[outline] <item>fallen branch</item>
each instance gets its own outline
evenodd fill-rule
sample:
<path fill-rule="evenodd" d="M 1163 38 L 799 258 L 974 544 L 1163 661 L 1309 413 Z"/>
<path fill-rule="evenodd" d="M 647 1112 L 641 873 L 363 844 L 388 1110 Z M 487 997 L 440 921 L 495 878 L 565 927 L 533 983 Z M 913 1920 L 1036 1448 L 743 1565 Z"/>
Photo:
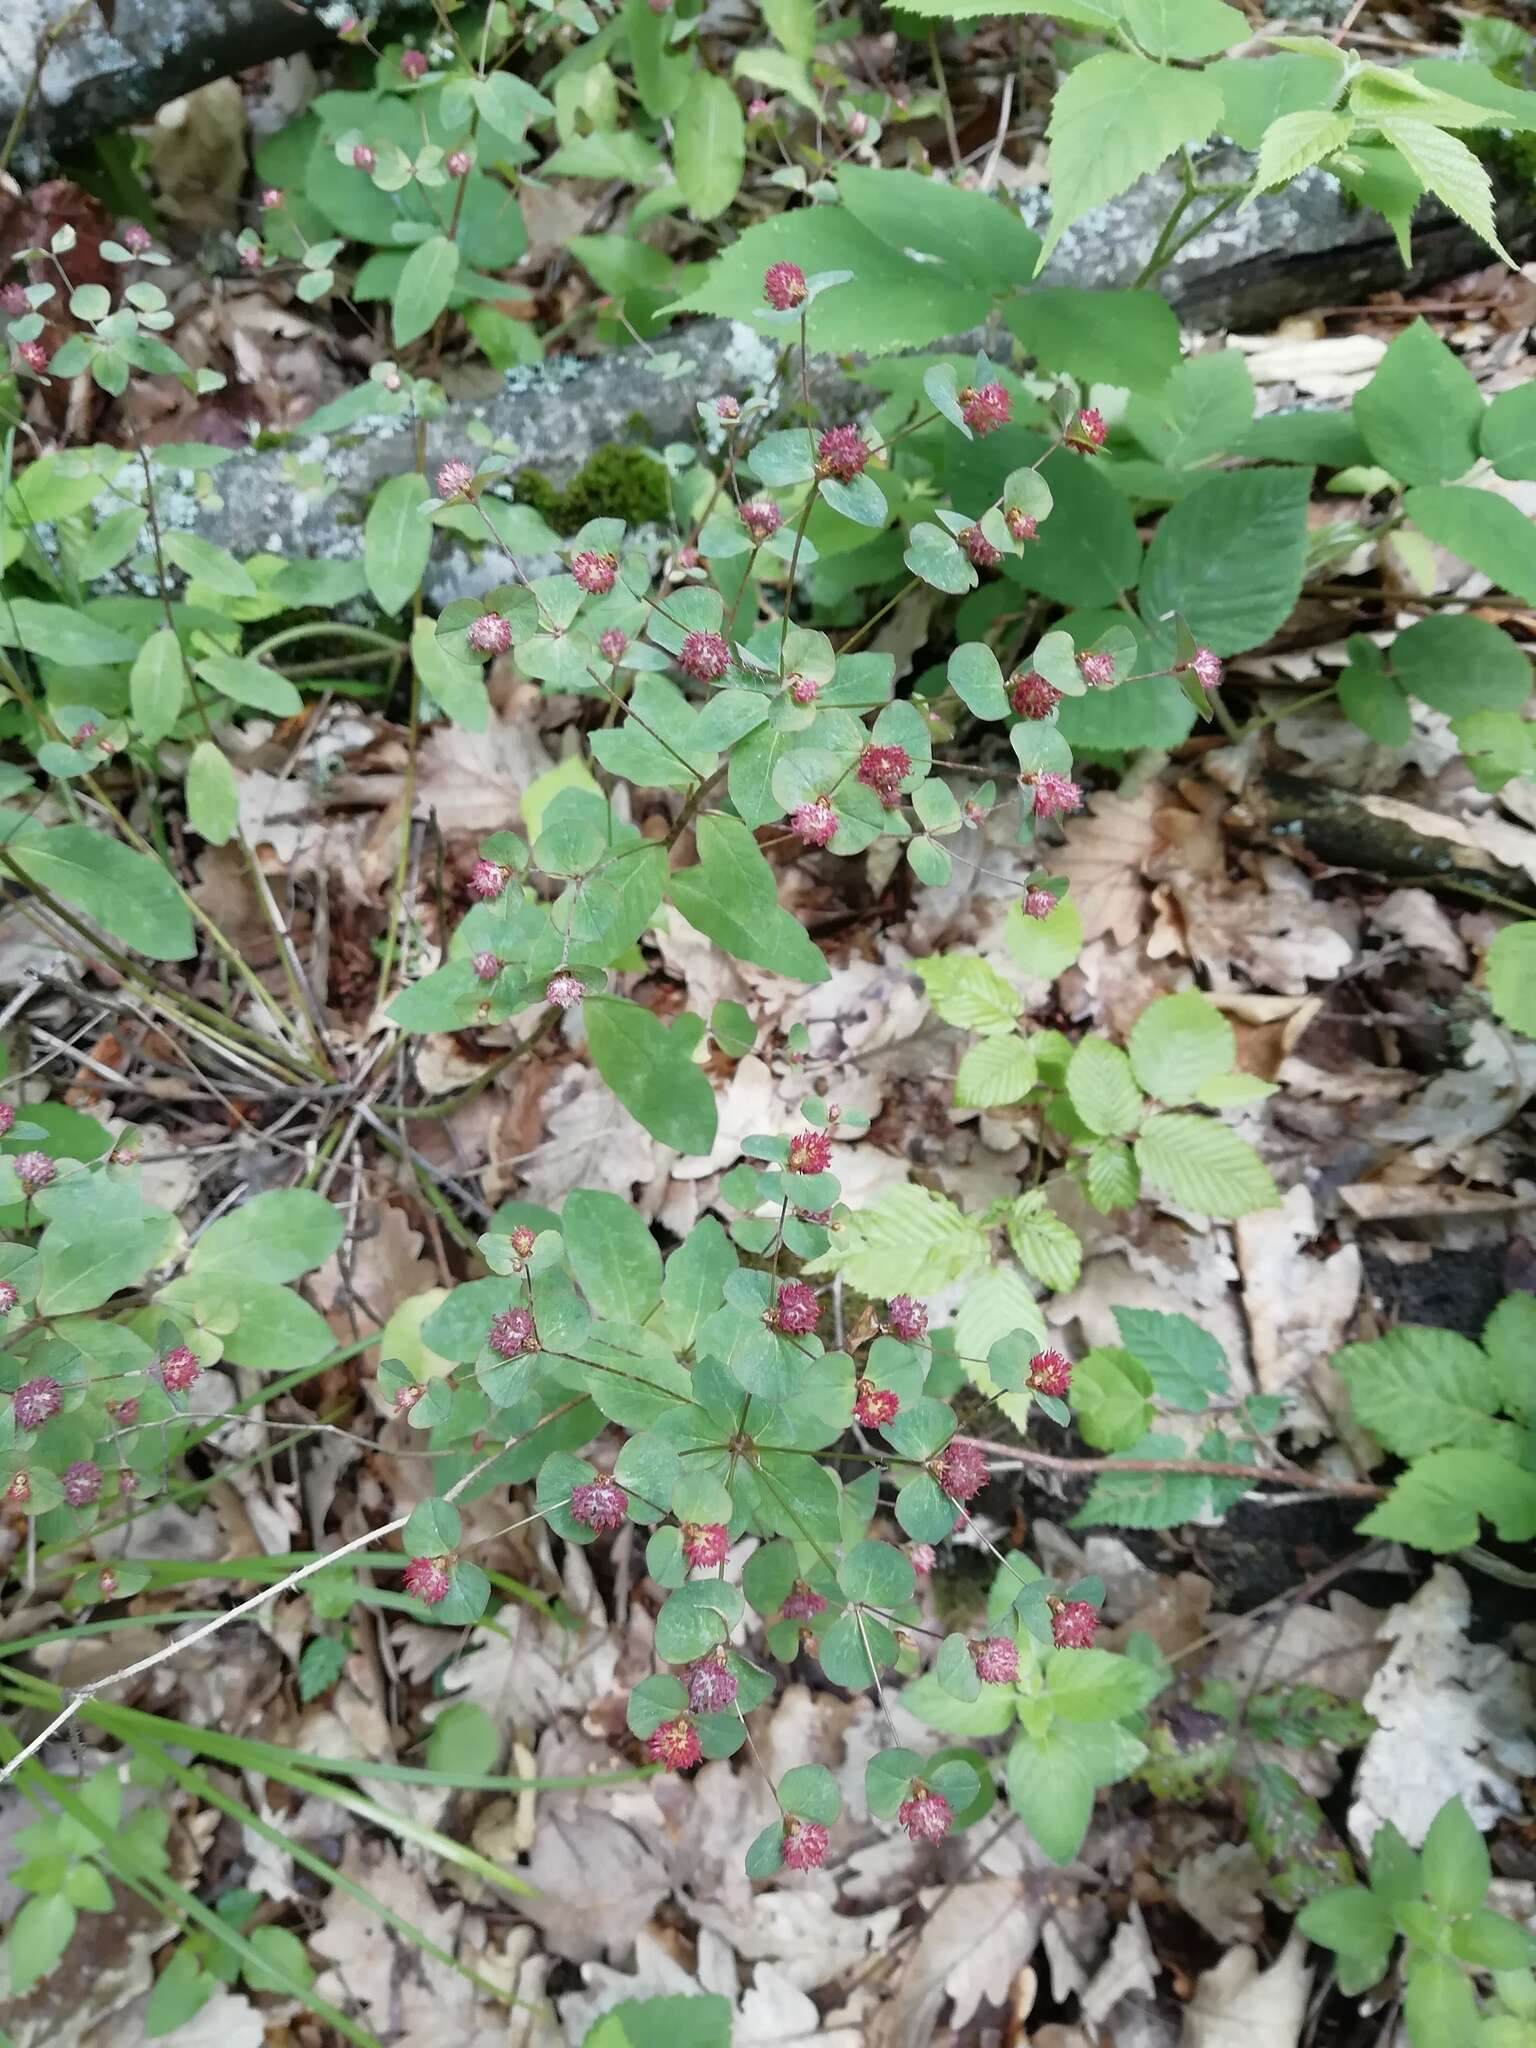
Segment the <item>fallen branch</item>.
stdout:
<path fill-rule="evenodd" d="M 1386 1497 L 1387 1489 L 1366 1481 L 1347 1479 L 1291 1467 L 1269 1468 L 1222 1461 L 1141 1459 L 1121 1457 L 1074 1458 L 968 1436 L 953 1439 L 997 1460 L 1056 1471 L 1070 1477 L 1134 1473 L 1240 1479 L 1255 1485 L 1276 1485 L 1340 1497 L 1378 1500 Z"/>

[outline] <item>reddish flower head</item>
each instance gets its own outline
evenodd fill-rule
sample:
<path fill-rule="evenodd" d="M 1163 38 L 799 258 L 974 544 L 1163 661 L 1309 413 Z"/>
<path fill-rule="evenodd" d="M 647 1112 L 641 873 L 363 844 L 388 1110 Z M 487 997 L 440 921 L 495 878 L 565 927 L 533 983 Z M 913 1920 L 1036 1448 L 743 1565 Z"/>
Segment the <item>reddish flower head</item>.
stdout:
<path fill-rule="evenodd" d="M 162 1385 L 168 1393 L 183 1393 L 189 1391 L 200 1376 L 201 1366 L 196 1354 L 187 1346 L 177 1346 L 166 1353 L 159 1362 L 159 1372 Z"/>
<path fill-rule="evenodd" d="M 16 1157 L 13 1162 L 13 1166 L 25 1194 L 29 1195 L 49 1186 L 56 1177 L 57 1168 L 53 1160 L 46 1154 L 40 1151 L 30 1151 Z"/>
<path fill-rule="evenodd" d="M 738 1680 L 720 1652 L 716 1652 L 689 1665 L 684 1678 L 690 1708 L 695 1714 L 723 1711 L 735 1703 L 738 1692 Z"/>
<path fill-rule="evenodd" d="M 1040 887 L 1027 889 L 1022 901 L 1023 914 L 1034 920 L 1044 920 L 1056 906 L 1056 897 L 1050 890 Z"/>
<path fill-rule="evenodd" d="M 598 1533 L 605 1533 L 621 1526 L 627 1516 L 629 1501 L 624 1489 L 610 1479 L 600 1479 L 576 1485 L 571 1491 L 570 1510 L 574 1519 Z"/>
<path fill-rule="evenodd" d="M 629 645 L 627 633 L 617 628 L 609 628 L 599 636 L 598 645 L 599 650 L 608 661 L 615 664 L 621 660 Z"/>
<path fill-rule="evenodd" d="M 399 64 L 401 75 L 409 81 L 416 81 L 425 76 L 429 68 L 429 62 L 425 53 L 419 50 L 409 49 L 402 53 Z"/>
<path fill-rule="evenodd" d="M 1033 812 L 1035 817 L 1042 819 L 1072 814 L 1082 807 L 1083 798 L 1080 786 L 1066 777 L 1047 771 L 1033 777 Z"/>
<path fill-rule="evenodd" d="M 871 744 L 865 747 L 857 763 L 856 776 L 858 782 L 872 791 L 887 810 L 897 808 L 900 802 L 900 783 L 912 770 L 911 758 L 905 749 L 898 745 Z"/>
<path fill-rule="evenodd" d="M 927 1332 L 928 1320 L 926 1307 L 908 1295 L 900 1294 L 890 1299 L 888 1306 L 888 1327 L 892 1335 L 905 1342 L 919 1342 Z"/>
<path fill-rule="evenodd" d="M 352 149 L 352 162 L 355 167 L 365 172 L 372 172 L 376 166 L 376 152 L 368 145 L 360 142 Z"/>
<path fill-rule="evenodd" d="M 1093 1605 L 1085 1601 L 1051 1603 L 1053 1641 L 1057 1648 L 1068 1649 L 1091 1648 L 1098 1623 L 1098 1614 Z"/>
<path fill-rule="evenodd" d="M 497 899 L 506 887 L 512 871 L 504 865 L 485 858 L 476 859 L 471 871 L 468 885 L 470 893 L 480 900 L 487 901 Z"/>
<path fill-rule="evenodd" d="M 1224 668 L 1220 657 L 1209 647 L 1200 647 L 1196 651 L 1189 664 L 1201 685 L 1208 691 L 1218 688 L 1223 680 Z"/>
<path fill-rule="evenodd" d="M 238 260 L 241 266 L 253 271 L 264 267 L 264 251 L 260 244 L 252 242 L 241 246 L 238 252 Z"/>
<path fill-rule="evenodd" d="M 0 1101 L 0 1139 L 10 1133 L 15 1121 L 15 1110 L 12 1104 L 8 1102 Z"/>
<path fill-rule="evenodd" d="M 995 380 L 981 387 L 964 387 L 958 395 L 961 414 L 965 423 L 978 438 L 1007 425 L 1011 419 L 1011 399 L 1005 387 Z"/>
<path fill-rule="evenodd" d="M 692 1569 L 713 1569 L 723 1564 L 728 1553 L 729 1543 L 727 1526 L 717 1523 L 699 1523 L 684 1522 L 681 1531 L 682 1555 Z"/>
<path fill-rule="evenodd" d="M 721 394 L 715 401 L 716 416 L 720 422 L 730 425 L 739 422 L 742 412 L 740 400 L 731 394 Z"/>
<path fill-rule="evenodd" d="M 273 210 L 283 205 L 285 196 L 283 190 L 275 186 L 264 187 L 260 196 L 262 207 L 267 210 Z"/>
<path fill-rule="evenodd" d="M 897 1816 L 899 1825 L 905 1829 L 913 1842 L 940 1844 L 950 1830 L 953 1818 L 949 1802 L 940 1795 L 928 1791 L 919 1781 L 914 1783 L 913 1795 L 899 1806 Z"/>
<path fill-rule="evenodd" d="M 1027 1380 L 1027 1385 L 1031 1391 L 1063 1399 L 1069 1392 L 1072 1373 L 1072 1364 L 1065 1355 L 1054 1349 L 1045 1349 L 1031 1358 Z"/>
<path fill-rule="evenodd" d="M 907 1556 L 918 1578 L 925 1578 L 931 1575 L 936 1563 L 936 1552 L 933 1545 L 923 1542 L 907 1545 Z"/>
<path fill-rule="evenodd" d="M 721 634 L 711 631 L 694 631 L 687 634 L 677 657 L 680 668 L 693 680 L 701 682 L 714 682 L 724 677 L 731 667 L 730 646 Z"/>
<path fill-rule="evenodd" d="M 435 477 L 435 493 L 439 499 L 448 499 L 468 495 L 474 484 L 475 474 L 473 468 L 462 459 L 452 458 L 440 465 Z"/>
<path fill-rule="evenodd" d="M 18 281 L 13 280 L 0 287 L 0 312 L 9 318 L 25 314 L 30 309 L 25 285 Z"/>
<path fill-rule="evenodd" d="M 973 566 L 979 569 L 994 568 L 1002 559 L 1001 550 L 988 540 L 977 523 L 963 529 L 956 538 Z"/>
<path fill-rule="evenodd" d="M 101 1567 L 97 1577 L 97 1588 L 99 1596 L 106 1601 L 116 1597 L 119 1582 L 116 1573 L 109 1567 Z"/>
<path fill-rule="evenodd" d="M 788 1150 L 788 1166 L 790 1171 L 805 1174 L 818 1174 L 828 1169 L 832 1154 L 832 1140 L 829 1133 L 812 1128 L 796 1133 L 790 1140 Z"/>
<path fill-rule="evenodd" d="M 585 550 L 573 557 L 571 572 L 579 587 L 588 594 L 603 595 L 612 590 L 616 579 L 618 564 L 617 557 L 610 553 Z"/>
<path fill-rule="evenodd" d="M 819 473 L 849 484 L 863 472 L 872 452 L 856 425 L 842 425 L 824 431 L 817 444 L 817 469 Z"/>
<path fill-rule="evenodd" d="M 1041 720 L 1050 715 L 1061 700 L 1062 693 L 1037 671 L 1015 671 L 1009 681 L 1009 701 L 1016 715 L 1028 720 Z"/>
<path fill-rule="evenodd" d="M 740 514 L 743 525 L 754 546 L 761 546 L 777 532 L 782 524 L 782 514 L 776 505 L 766 500 L 753 500 L 740 505 Z"/>
<path fill-rule="evenodd" d="M 67 1505 L 78 1508 L 93 1504 L 99 1498 L 103 1477 L 100 1466 L 93 1460 L 76 1460 L 68 1466 L 62 1476 L 63 1497 Z"/>
<path fill-rule="evenodd" d="M 840 829 L 836 813 L 829 797 L 821 796 L 808 803 L 797 806 L 790 814 L 789 822 L 792 830 L 806 845 L 817 848 L 827 847 Z"/>
<path fill-rule="evenodd" d="M 0 1281 L 0 1318 L 8 1316 L 19 1303 L 19 1293 L 13 1284 L 7 1281 Z"/>
<path fill-rule="evenodd" d="M 1012 538 L 1020 544 L 1035 541 L 1038 537 L 1038 522 L 1036 517 L 1025 512 L 1018 506 L 1008 506 L 1004 512 L 1005 523 Z"/>
<path fill-rule="evenodd" d="M 805 274 L 799 266 L 790 261 L 782 260 L 770 265 L 765 273 L 763 283 L 764 295 L 769 305 L 776 311 L 790 311 L 805 302 L 808 288 Z"/>
<path fill-rule="evenodd" d="M 690 1768 L 701 1760 L 702 1752 L 697 1733 L 691 1718 L 685 1714 L 657 1725 L 647 1740 L 647 1753 L 651 1760 L 662 1765 L 667 1770 L 680 1772 Z"/>
<path fill-rule="evenodd" d="M 1115 682 L 1115 658 L 1107 652 L 1086 652 L 1077 656 L 1077 666 L 1085 681 L 1095 687 L 1107 687 Z"/>
<path fill-rule="evenodd" d="M 815 703 L 820 694 L 822 686 L 816 679 L 796 672 L 788 680 L 788 693 L 793 702 L 801 706 L 808 706 Z"/>
<path fill-rule="evenodd" d="M 501 972 L 502 962 L 494 952 L 482 951 L 473 955 L 472 966 L 476 979 L 484 983 L 494 982 Z"/>
<path fill-rule="evenodd" d="M 1079 411 L 1067 437 L 1067 444 L 1083 453 L 1095 453 L 1104 446 L 1107 436 L 1106 424 L 1100 412 L 1095 408 L 1084 408 Z"/>
<path fill-rule="evenodd" d="M 774 1304 L 767 1312 L 764 1319 L 772 1327 L 787 1335 L 810 1334 L 816 1330 L 820 1315 L 820 1306 L 813 1287 L 806 1281 L 793 1280 L 780 1283 Z"/>
<path fill-rule="evenodd" d="M 798 1622 L 807 1622 L 814 1619 L 826 1610 L 827 1601 L 803 1580 L 797 1579 L 781 1607 L 781 1618 Z"/>
<path fill-rule="evenodd" d="M 407 1417 L 426 1392 L 425 1384 L 413 1383 L 397 1389 L 393 1398 L 393 1411 L 396 1417 Z"/>
<path fill-rule="evenodd" d="M 546 1001 L 565 1011 L 580 1004 L 586 992 L 584 984 L 578 976 L 567 971 L 560 971 L 550 977 L 545 990 Z"/>
<path fill-rule="evenodd" d="M 496 1315 L 491 1321 L 485 1341 L 488 1348 L 504 1360 L 534 1352 L 538 1347 L 534 1318 L 531 1309 L 515 1305 Z"/>
<path fill-rule="evenodd" d="M 1001 1636 L 992 1636 L 983 1641 L 970 1643 L 970 1651 L 978 1678 L 985 1684 L 1011 1684 L 1017 1680 L 1019 1673 L 1019 1655 L 1016 1643 L 1012 1639 Z"/>
<path fill-rule="evenodd" d="M 13 1476 L 6 1491 L 5 1500 L 15 1505 L 25 1505 L 31 1501 L 31 1489 L 30 1476 L 26 1470 L 18 1470 Z"/>
<path fill-rule="evenodd" d="M 33 340 L 17 344 L 15 351 L 16 365 L 40 376 L 47 371 L 49 360 L 48 351 L 40 341 Z"/>
<path fill-rule="evenodd" d="M 865 1427 L 882 1428 L 896 1417 L 900 1408 L 899 1398 L 894 1391 L 876 1387 L 869 1379 L 861 1378 L 856 1385 L 853 1413 L 856 1420 Z"/>
<path fill-rule="evenodd" d="M 439 1604 L 449 1593 L 451 1585 L 450 1563 L 446 1555 L 432 1557 L 415 1557 L 407 1563 L 403 1576 L 404 1590 L 429 1606 Z"/>
<path fill-rule="evenodd" d="M 973 1497 L 986 1483 L 989 1476 L 985 1455 L 973 1445 L 953 1440 L 939 1456 L 934 1469 L 940 1487 L 952 1499 L 963 1502 Z"/>
<path fill-rule="evenodd" d="M 445 169 L 452 178 L 461 179 L 467 177 L 473 166 L 473 155 L 465 148 L 457 148 L 449 153 L 445 159 Z"/>
<path fill-rule="evenodd" d="M 813 1870 L 822 1867 L 829 1845 L 829 1830 L 822 1824 L 791 1817 L 785 1820 L 781 1853 L 785 1867 L 796 1872 Z"/>
<path fill-rule="evenodd" d="M 500 613 L 492 611 L 482 614 L 471 622 L 466 633 L 468 644 L 478 652 L 493 656 L 505 654 L 512 644 L 512 630 L 509 621 Z"/>
<path fill-rule="evenodd" d="M 529 1258 L 535 1247 L 537 1233 L 528 1225 L 516 1225 L 510 1233 L 510 1242 L 513 1252 L 521 1259 Z"/>
<path fill-rule="evenodd" d="M 124 229 L 121 236 L 122 245 L 133 254 L 142 254 L 151 247 L 153 239 L 148 229 L 140 222 L 132 221 Z"/>
<path fill-rule="evenodd" d="M 62 1389 L 57 1381 L 47 1376 L 40 1376 L 18 1386 L 13 1397 L 14 1418 L 17 1428 L 29 1430 L 40 1427 L 59 1413 L 62 1399 Z"/>

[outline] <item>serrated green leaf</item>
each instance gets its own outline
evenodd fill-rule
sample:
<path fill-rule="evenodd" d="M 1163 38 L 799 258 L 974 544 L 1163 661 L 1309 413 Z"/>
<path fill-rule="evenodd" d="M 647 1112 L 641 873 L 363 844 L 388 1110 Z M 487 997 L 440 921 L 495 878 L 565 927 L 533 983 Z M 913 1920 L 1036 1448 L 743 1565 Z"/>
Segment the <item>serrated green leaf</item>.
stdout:
<path fill-rule="evenodd" d="M 1156 169 L 1179 145 L 1203 142 L 1221 119 L 1221 93 L 1214 83 L 1199 73 L 1166 68 L 1131 54 L 1109 52 L 1074 66 L 1056 92 L 1050 124 L 1052 219 L 1040 258 L 1042 266 L 1066 230 L 1092 208 L 1122 192 L 1144 174 Z"/>
<path fill-rule="evenodd" d="M 1490 577 L 1497 585 L 1536 605 L 1536 525 L 1514 505 L 1494 492 L 1465 485 L 1417 486 L 1406 493 L 1405 510 L 1419 530 Z"/>
<path fill-rule="evenodd" d="M 978 955 L 945 955 L 915 961 L 912 965 L 922 980 L 931 1003 L 944 1022 L 995 1037 L 1015 1031 L 1023 999 L 1013 985 Z"/>
<path fill-rule="evenodd" d="M 1493 1420 L 1500 1400 L 1492 1363 L 1479 1347 L 1453 1331 L 1404 1324 L 1373 1341 L 1348 1345 L 1334 1357 L 1333 1366 L 1348 1389 L 1354 1417 L 1390 1450 L 1409 1458 L 1444 1447 L 1494 1449 L 1509 1437 L 1508 1427 Z"/>
<path fill-rule="evenodd" d="M 1476 383 L 1462 363 L 1423 320 L 1415 321 L 1392 341 L 1368 383 L 1355 395 L 1352 411 L 1375 461 L 1403 484 L 1429 484 L 1452 481 L 1466 474 L 1476 461 L 1485 405 Z"/>
<path fill-rule="evenodd" d="M 989 1262 L 990 1240 L 977 1218 L 964 1216 L 951 1200 L 926 1188 L 910 1184 L 887 1191 L 868 1207 L 855 1211 L 844 1221 L 830 1250 L 806 1266 L 806 1273 L 842 1272 L 851 1286 L 868 1295 L 886 1300 L 895 1293 L 929 1294 L 981 1270 Z"/>
<path fill-rule="evenodd" d="M 1016 1256 L 1028 1274 L 1053 1292 L 1064 1292 L 1076 1286 L 1081 1271 L 1082 1245 L 1075 1230 L 1050 1209 L 1043 1195 L 1036 1193 L 1020 1197 L 1008 1211 L 1008 1235 Z"/>
<path fill-rule="evenodd" d="M 1203 1117 L 1173 1113 L 1151 1117 L 1142 1129 L 1133 1148 L 1143 1177 L 1181 1204 L 1222 1221 L 1278 1205 L 1279 1196 L 1269 1171 L 1252 1148 L 1225 1125 Z"/>
<path fill-rule="evenodd" d="M 1516 266 L 1498 237 L 1490 175 L 1476 155 L 1454 135 L 1421 119 L 1390 117 L 1378 122 L 1383 137 L 1393 146 L 1425 188 L 1435 194 L 1452 212 L 1462 219 L 1512 268 Z"/>
<path fill-rule="evenodd" d="M 1261 192 L 1283 186 L 1348 142 L 1354 123 L 1350 113 L 1311 110 L 1288 113 L 1277 118 L 1264 132 L 1254 177 L 1255 189 Z"/>
<path fill-rule="evenodd" d="M 956 1075 L 955 1100 L 958 1107 L 994 1108 L 1020 1102 L 1034 1085 L 1038 1074 L 1033 1053 L 1026 1039 L 1013 1032 L 1006 1036 L 984 1038 L 964 1055 Z"/>
<path fill-rule="evenodd" d="M 1361 1533 L 1390 1538 L 1420 1549 L 1443 1554 L 1478 1542 L 1480 1515 L 1489 1519 L 1502 1541 L 1526 1542 L 1536 1535 L 1536 1477 L 1489 1450 L 1437 1450 L 1416 1459 L 1394 1485 L 1387 1499 L 1358 1525 Z"/>
<path fill-rule="evenodd" d="M 1139 1014 L 1127 1044 L 1132 1072 L 1145 1093 L 1168 1106 L 1180 1106 L 1194 1100 L 1203 1085 L 1232 1067 L 1237 1045 L 1232 1027 L 1222 1013 L 1200 993 L 1190 990 L 1157 999 Z"/>
<path fill-rule="evenodd" d="M 1145 1104 L 1125 1053 L 1104 1039 L 1089 1037 L 1079 1043 L 1067 1066 L 1066 1086 L 1073 1107 L 1088 1129 L 1105 1136 L 1133 1132 L 1140 1122 Z"/>

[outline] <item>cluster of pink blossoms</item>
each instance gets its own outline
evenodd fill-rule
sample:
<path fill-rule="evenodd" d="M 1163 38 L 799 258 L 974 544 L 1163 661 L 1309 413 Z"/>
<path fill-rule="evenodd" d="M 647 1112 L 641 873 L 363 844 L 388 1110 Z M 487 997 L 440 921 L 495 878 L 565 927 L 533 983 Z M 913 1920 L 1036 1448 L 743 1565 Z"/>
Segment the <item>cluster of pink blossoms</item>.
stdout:
<path fill-rule="evenodd" d="M 1026 1384 L 1031 1391 L 1063 1399 L 1069 1393 L 1072 1374 L 1072 1364 L 1061 1352 L 1047 1348 L 1031 1357 Z"/>
<path fill-rule="evenodd" d="M 573 1486 L 570 1497 L 570 1511 L 574 1519 L 599 1534 L 611 1531 L 622 1525 L 628 1513 L 629 1501 L 625 1490 L 612 1480 L 600 1479 Z"/>
<path fill-rule="evenodd" d="M 912 771 L 912 761 L 906 750 L 898 745 L 869 744 L 862 750 L 856 769 L 856 778 L 860 784 L 871 790 L 885 809 L 897 809 L 901 800 L 900 784 Z"/>
<path fill-rule="evenodd" d="M 831 1162 L 833 1140 L 827 1131 L 808 1129 L 797 1133 L 789 1141 L 787 1164 L 790 1171 L 803 1174 L 818 1174 L 827 1170 Z"/>
<path fill-rule="evenodd" d="M 789 821 L 791 829 L 805 845 L 815 848 L 825 848 L 835 837 L 839 828 L 837 815 L 829 797 L 820 796 L 791 810 Z"/>
<path fill-rule="evenodd" d="M 813 1334 L 818 1325 L 821 1311 L 814 1288 L 805 1281 L 791 1280 L 779 1283 L 774 1303 L 765 1313 L 764 1319 L 770 1327 L 786 1335 Z"/>

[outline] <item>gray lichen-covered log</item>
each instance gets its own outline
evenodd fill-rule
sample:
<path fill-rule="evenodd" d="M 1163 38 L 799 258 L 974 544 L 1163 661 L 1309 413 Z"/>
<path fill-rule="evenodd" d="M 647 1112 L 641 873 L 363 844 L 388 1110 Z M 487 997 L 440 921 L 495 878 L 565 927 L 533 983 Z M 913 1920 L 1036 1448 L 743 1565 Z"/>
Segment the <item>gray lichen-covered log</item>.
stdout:
<path fill-rule="evenodd" d="M 18 167 L 25 171 L 71 155 L 111 128 L 145 118 L 166 102 L 230 72 L 335 39 L 309 5 L 292 0 L 4 0 L 0 13 L 6 31 L 0 39 L 0 135 L 8 130 L 19 108 L 29 106 Z"/>
<path fill-rule="evenodd" d="M 1460 223 L 1430 214 L 1416 230 L 1417 266 L 1405 275 L 1394 242 L 1377 217 L 1346 208 L 1332 180 L 1309 173 L 1284 193 L 1265 194 L 1253 208 L 1229 216 L 1182 252 L 1165 282 L 1181 315 L 1193 324 L 1265 325 L 1289 309 L 1323 300 L 1355 303 L 1368 289 L 1437 279 L 1486 261 L 1486 252 Z M 625 438 L 633 414 L 644 414 L 651 446 L 693 437 L 698 399 L 725 390 L 741 395 L 764 387 L 773 374 L 774 351 L 747 326 L 703 320 L 680 328 L 660 346 L 682 358 L 679 374 L 665 379 L 650 373 L 654 353 L 633 349 L 513 371 L 489 399 L 457 403 L 427 430 L 429 466 L 463 448 L 471 419 L 516 448 L 516 459 L 562 483 L 598 449 Z M 385 477 L 415 464 L 413 431 L 397 424 L 321 444 L 297 436 L 293 447 L 230 465 L 219 475 L 225 508 L 216 537 L 235 550 L 321 556 L 351 553 L 368 496 Z M 1090 288 L 1127 285 L 1141 267 L 1180 188 L 1171 175 L 1146 178 L 1121 200 L 1087 217 L 1064 238 L 1043 280 Z M 813 394 L 820 410 L 846 417 L 869 408 L 870 394 L 831 362 L 816 365 Z M 1536 221 L 1505 225 L 1515 245 L 1536 246 Z M 464 587 L 461 561 L 435 596 Z"/>

